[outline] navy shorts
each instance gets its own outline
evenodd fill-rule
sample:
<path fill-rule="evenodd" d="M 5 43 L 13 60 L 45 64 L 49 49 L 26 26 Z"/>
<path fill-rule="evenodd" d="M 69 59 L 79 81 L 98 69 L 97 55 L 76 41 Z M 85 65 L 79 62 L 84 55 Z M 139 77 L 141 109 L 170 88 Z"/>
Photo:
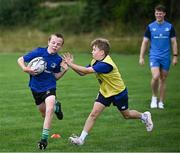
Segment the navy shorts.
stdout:
<path fill-rule="evenodd" d="M 48 96 L 53 95 L 57 96 L 56 95 L 56 89 L 51 89 L 44 92 L 40 92 L 40 93 L 30 90 L 32 91 L 32 94 L 35 100 L 36 105 L 40 105 L 41 103 L 45 102 L 45 100 Z"/>
<path fill-rule="evenodd" d="M 118 94 L 110 97 L 106 98 L 99 92 L 97 98 L 96 97 L 96 102 L 99 102 L 105 106 L 108 107 L 112 104 L 111 103 L 113 103 L 113 105 L 117 107 L 120 111 L 127 110 L 128 108 L 128 92 L 126 88 L 125 90 Z"/>

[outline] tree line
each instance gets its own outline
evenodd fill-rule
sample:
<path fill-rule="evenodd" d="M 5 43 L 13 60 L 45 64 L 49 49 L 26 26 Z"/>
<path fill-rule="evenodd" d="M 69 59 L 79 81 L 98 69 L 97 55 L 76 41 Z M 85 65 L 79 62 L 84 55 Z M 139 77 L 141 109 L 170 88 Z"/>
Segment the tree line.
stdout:
<path fill-rule="evenodd" d="M 180 16 L 180 12 L 178 8 L 180 1 L 178 0 L 77 0 L 65 1 L 67 5 L 59 5 L 55 8 L 45 8 L 39 5 L 46 2 L 46 0 L 0 0 L 0 27 L 5 27 L 31 25 L 38 26 L 47 30 L 51 29 L 55 30 L 55 28 L 60 26 L 64 29 L 74 32 L 88 32 L 97 31 L 103 27 L 116 26 L 132 27 L 135 29 L 142 25 L 146 24 L 154 19 L 154 7 L 158 4 L 162 4 L 166 6 L 167 12 L 167 19 L 176 24 Z M 51 3 L 61 3 L 65 2 L 61 0 L 52 0 Z M 75 2 L 74 5 L 68 5 L 68 2 Z M 50 23 L 47 24 L 47 22 L 52 22 L 52 24 Z"/>

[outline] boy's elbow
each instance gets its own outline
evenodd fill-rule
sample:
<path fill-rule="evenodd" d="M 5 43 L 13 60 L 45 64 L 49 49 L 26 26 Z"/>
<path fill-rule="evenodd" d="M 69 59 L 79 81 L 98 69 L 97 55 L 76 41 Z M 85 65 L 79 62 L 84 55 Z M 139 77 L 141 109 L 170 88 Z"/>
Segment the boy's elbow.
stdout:
<path fill-rule="evenodd" d="M 19 63 L 21 57 L 20 56 L 17 60 L 17 63 Z"/>
<path fill-rule="evenodd" d="M 93 68 L 91 66 L 89 69 L 88 67 L 84 73 L 86 74 L 90 74 L 95 72 Z"/>
<path fill-rule="evenodd" d="M 21 63 L 19 62 L 23 61 L 23 57 L 22 56 L 17 59 L 17 63 Z"/>

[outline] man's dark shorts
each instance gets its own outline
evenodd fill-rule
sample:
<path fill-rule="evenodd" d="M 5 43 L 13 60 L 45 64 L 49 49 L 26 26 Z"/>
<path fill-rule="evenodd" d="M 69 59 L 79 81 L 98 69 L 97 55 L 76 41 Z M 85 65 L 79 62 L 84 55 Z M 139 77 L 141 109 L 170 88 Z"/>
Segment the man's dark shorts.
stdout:
<path fill-rule="evenodd" d="M 56 89 L 49 89 L 51 90 L 46 90 L 48 91 L 37 93 L 39 92 L 32 91 L 32 94 L 35 100 L 36 105 L 40 105 L 41 103 L 45 102 L 45 100 L 48 96 L 55 95 L 56 97 Z"/>
<path fill-rule="evenodd" d="M 113 103 L 113 105 L 117 107 L 120 111 L 123 111 L 128 109 L 128 92 L 126 88 L 125 90 L 118 94 L 110 97 L 106 98 L 99 92 L 99 93 L 96 99 L 96 102 L 99 102 L 105 106 L 108 107 L 112 104 L 111 103 Z"/>

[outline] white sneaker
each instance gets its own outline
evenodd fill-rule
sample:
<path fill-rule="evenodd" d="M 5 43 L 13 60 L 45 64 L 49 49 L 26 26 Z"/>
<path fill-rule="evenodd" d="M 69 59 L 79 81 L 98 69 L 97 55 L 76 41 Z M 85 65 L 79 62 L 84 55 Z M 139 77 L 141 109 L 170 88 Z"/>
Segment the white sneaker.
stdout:
<path fill-rule="evenodd" d="M 150 108 L 157 108 L 157 97 L 152 97 L 151 101 Z"/>
<path fill-rule="evenodd" d="M 159 110 L 160 109 L 164 109 L 164 103 L 163 102 L 159 102 L 158 105 Z"/>
<path fill-rule="evenodd" d="M 151 117 L 151 113 L 147 111 L 143 113 L 143 115 L 145 119 L 143 122 L 144 122 L 146 126 L 146 130 L 149 132 L 151 132 L 153 129 L 153 123 Z"/>
<path fill-rule="evenodd" d="M 72 144 L 77 145 L 83 145 L 84 143 L 85 142 L 78 137 L 79 136 L 73 135 L 70 137 L 69 136 L 69 140 Z"/>

